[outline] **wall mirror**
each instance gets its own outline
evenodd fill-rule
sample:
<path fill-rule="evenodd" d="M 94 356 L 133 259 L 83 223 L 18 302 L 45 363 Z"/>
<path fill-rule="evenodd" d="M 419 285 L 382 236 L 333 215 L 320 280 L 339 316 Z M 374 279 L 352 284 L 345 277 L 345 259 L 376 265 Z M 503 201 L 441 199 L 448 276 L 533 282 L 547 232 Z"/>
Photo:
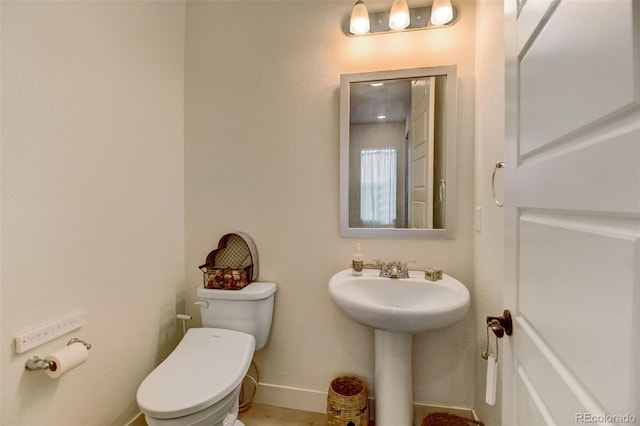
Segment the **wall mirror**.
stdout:
<path fill-rule="evenodd" d="M 455 230 L 456 186 L 456 66 L 451 66 L 432 67 L 342 75 L 340 93 L 340 211 L 341 235 L 349 237 L 453 238 Z"/>

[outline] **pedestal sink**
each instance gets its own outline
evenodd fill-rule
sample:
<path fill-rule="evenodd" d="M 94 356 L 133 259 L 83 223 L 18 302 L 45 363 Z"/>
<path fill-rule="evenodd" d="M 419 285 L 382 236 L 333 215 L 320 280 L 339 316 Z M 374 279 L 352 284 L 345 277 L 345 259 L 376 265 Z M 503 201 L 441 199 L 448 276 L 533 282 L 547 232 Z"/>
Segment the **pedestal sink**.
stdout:
<path fill-rule="evenodd" d="M 424 279 L 424 271 L 409 271 L 410 278 L 394 279 L 379 277 L 377 270 L 364 270 L 362 276 L 353 276 L 350 268 L 336 274 L 329 280 L 329 292 L 334 302 L 349 316 L 356 321 L 374 328 L 375 380 L 375 410 L 376 426 L 413 426 L 412 342 L 412 335 L 451 326 L 461 320 L 468 311 L 470 300 L 469 291 L 464 285 L 449 275 L 443 274 L 443 279 L 434 282 Z"/>

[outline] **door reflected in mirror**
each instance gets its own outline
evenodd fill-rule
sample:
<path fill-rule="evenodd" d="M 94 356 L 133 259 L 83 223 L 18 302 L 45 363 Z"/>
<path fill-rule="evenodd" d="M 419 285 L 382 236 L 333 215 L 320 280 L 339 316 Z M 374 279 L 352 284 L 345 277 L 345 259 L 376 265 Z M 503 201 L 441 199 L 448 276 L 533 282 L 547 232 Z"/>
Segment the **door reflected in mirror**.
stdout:
<path fill-rule="evenodd" d="M 346 236 L 448 238 L 453 237 L 455 205 L 455 66 L 343 75 L 341 79 L 341 235 Z"/>

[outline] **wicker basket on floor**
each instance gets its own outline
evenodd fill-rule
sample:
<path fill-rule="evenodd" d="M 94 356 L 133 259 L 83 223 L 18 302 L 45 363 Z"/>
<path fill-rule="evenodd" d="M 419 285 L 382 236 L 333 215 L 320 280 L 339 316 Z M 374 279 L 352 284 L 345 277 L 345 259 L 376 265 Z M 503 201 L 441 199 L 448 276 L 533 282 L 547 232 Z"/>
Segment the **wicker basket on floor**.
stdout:
<path fill-rule="evenodd" d="M 350 376 L 344 376 L 334 379 L 331 383 L 328 392 L 327 406 L 328 426 L 368 426 L 369 408 L 366 387 L 363 381 L 356 377 Z"/>
<path fill-rule="evenodd" d="M 435 412 L 427 415 L 422 421 L 421 426 L 484 426 L 483 422 L 462 417 L 454 414 L 441 412 Z"/>

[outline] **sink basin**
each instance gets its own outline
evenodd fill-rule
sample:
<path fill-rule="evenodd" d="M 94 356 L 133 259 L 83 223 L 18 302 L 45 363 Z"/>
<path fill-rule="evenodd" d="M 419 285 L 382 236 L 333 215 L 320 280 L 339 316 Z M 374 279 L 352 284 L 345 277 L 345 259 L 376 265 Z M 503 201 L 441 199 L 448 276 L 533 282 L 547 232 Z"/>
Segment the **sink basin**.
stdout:
<path fill-rule="evenodd" d="M 468 290 L 462 283 L 443 273 L 443 279 L 434 282 L 424 279 L 424 271 L 409 271 L 409 279 L 394 279 L 379 277 L 377 270 L 364 270 L 362 276 L 353 276 L 350 268 L 336 274 L 329 280 L 329 291 L 334 302 L 354 320 L 379 330 L 414 334 L 447 327 L 461 320 L 469 309 L 470 295 Z"/>
<path fill-rule="evenodd" d="M 329 280 L 329 292 L 335 303 L 347 314 L 356 321 L 374 328 L 375 385 L 375 421 L 377 426 L 413 426 L 412 338 L 413 334 L 444 328 L 452 325 L 461 320 L 467 312 L 470 304 L 470 295 L 468 290 L 462 283 L 443 273 L 443 279 L 434 282 L 424 279 L 424 272 L 410 270 L 408 279 L 394 279 L 379 277 L 379 270 L 364 270 L 362 276 L 353 276 L 350 268 L 336 274 Z"/>

